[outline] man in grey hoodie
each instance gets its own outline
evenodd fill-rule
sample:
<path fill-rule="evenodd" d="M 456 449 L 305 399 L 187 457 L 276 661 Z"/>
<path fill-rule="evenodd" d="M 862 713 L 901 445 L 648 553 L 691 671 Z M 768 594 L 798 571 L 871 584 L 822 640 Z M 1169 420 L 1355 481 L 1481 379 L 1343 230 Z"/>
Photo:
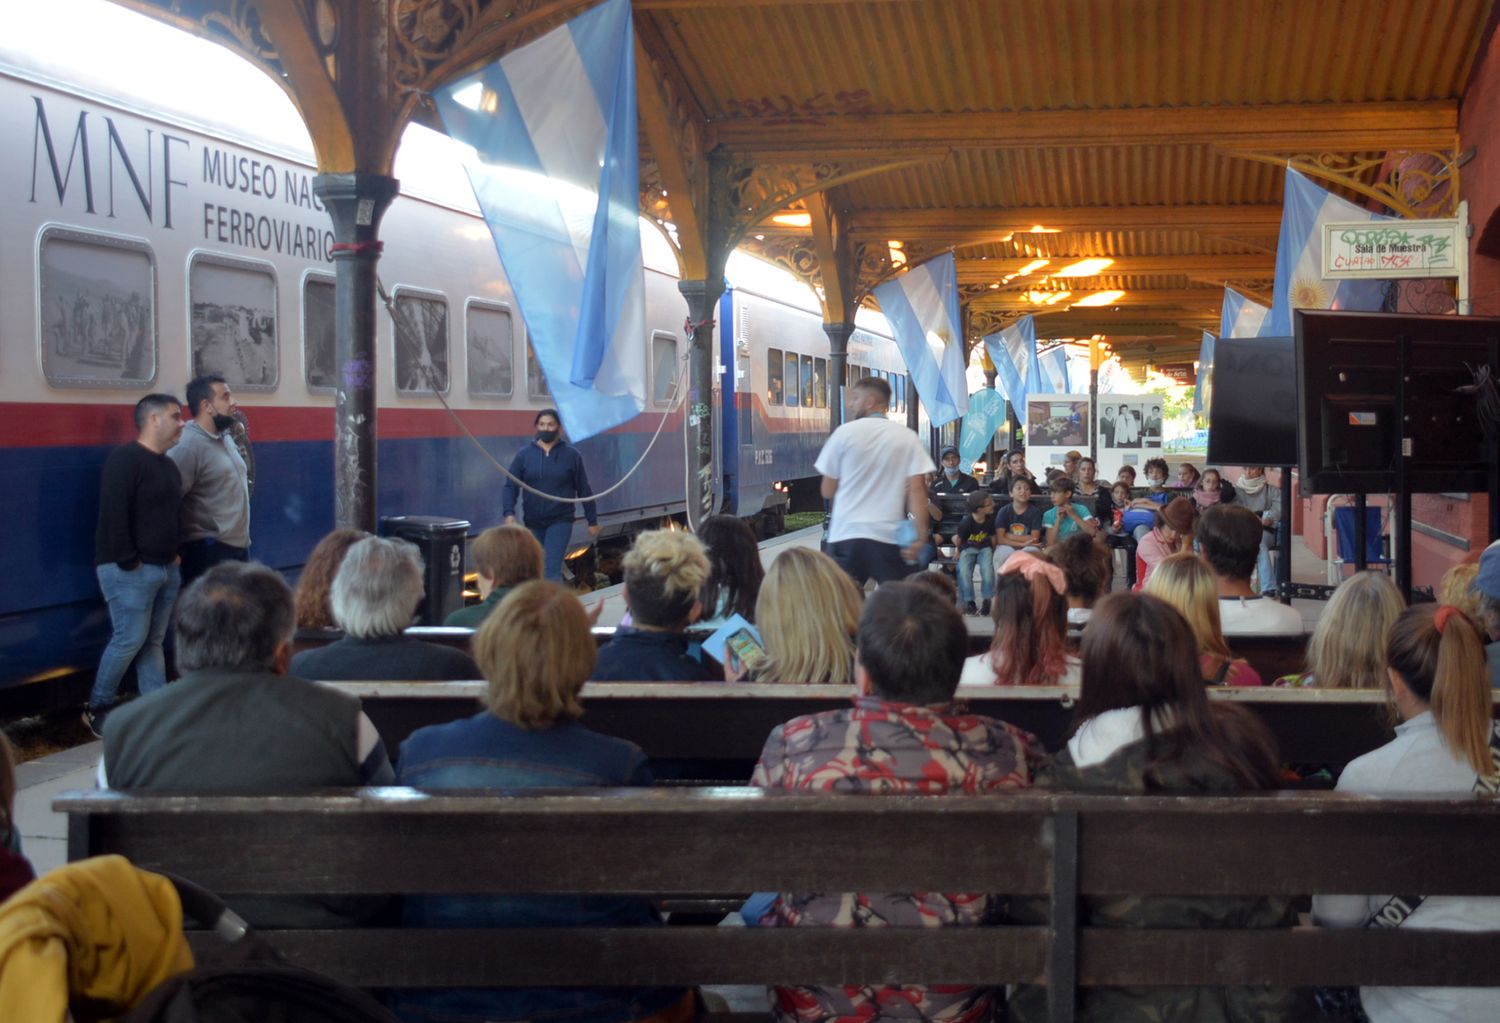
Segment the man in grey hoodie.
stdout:
<path fill-rule="evenodd" d="M 220 374 L 204 374 L 193 379 L 187 386 L 186 400 L 192 419 L 183 430 L 181 441 L 169 451 L 181 474 L 183 498 L 180 513 L 181 571 L 183 588 L 214 565 L 229 560 L 247 561 L 250 542 L 249 473 L 233 436 L 239 410 L 229 385 Z"/>

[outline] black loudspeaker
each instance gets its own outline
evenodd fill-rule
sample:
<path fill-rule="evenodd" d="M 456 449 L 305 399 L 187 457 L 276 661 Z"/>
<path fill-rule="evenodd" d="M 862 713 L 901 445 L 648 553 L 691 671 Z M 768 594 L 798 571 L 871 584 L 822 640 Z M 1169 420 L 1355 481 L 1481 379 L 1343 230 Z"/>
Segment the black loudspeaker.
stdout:
<path fill-rule="evenodd" d="M 1290 466 L 1298 463 L 1298 411 L 1295 346 L 1292 337 L 1277 338 L 1219 339 L 1215 344 L 1210 399 L 1207 462 L 1214 465 Z"/>

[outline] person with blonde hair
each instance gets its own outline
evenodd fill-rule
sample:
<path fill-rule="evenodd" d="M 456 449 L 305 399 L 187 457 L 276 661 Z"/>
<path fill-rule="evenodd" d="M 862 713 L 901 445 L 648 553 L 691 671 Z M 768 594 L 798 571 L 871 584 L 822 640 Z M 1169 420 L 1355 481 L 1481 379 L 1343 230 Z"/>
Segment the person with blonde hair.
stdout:
<path fill-rule="evenodd" d="M 418 729 L 402 743 L 397 782 L 427 791 L 626 786 L 649 786 L 653 782 L 644 752 L 631 742 L 593 732 L 576 721 L 583 711 L 578 696 L 596 661 L 589 619 L 577 597 L 560 584 L 536 579 L 519 584 L 486 619 L 473 638 L 475 655 L 487 684 L 483 710 L 465 719 Z M 395 994 L 395 1010 L 405 1020 L 569 1018 L 577 1023 L 621 1023 L 653 1017 L 685 1023 L 692 1017 L 692 993 L 681 988 L 613 989 L 515 988 L 407 990 Z M 611 896 L 504 896 L 498 897 L 428 896 L 405 899 L 402 924 L 415 928 L 569 927 L 583 925 L 648 926 L 660 923 L 646 900 Z"/>
<path fill-rule="evenodd" d="M 631 626 L 621 626 L 611 640 L 600 649 L 592 681 L 715 681 L 721 679 L 721 666 L 703 661 L 701 648 L 690 644 L 684 630 L 702 616 L 701 593 L 712 569 L 703 542 L 685 530 L 658 530 L 640 533 L 623 559 L 624 584 L 623 596 L 631 618 Z"/>
<path fill-rule="evenodd" d="M 1492 696 L 1487 675 L 1483 637 L 1473 621 L 1453 605 L 1409 607 L 1392 625 L 1386 645 L 1386 693 L 1400 720 L 1394 740 L 1348 764 L 1338 781 L 1337 791 L 1384 796 L 1418 794 L 1429 796 L 1493 795 L 1500 786 L 1496 757 L 1500 747 L 1500 732 L 1492 718 Z M 1466 931 L 1500 931 L 1500 898 L 1453 896 L 1323 895 L 1313 897 L 1314 918 L 1323 926 L 1361 927 L 1378 915 L 1384 927 Z M 1493 987 L 1365 987 L 1360 990 L 1362 1006 L 1372 1021 L 1493 1019 L 1500 1000 L 1500 988 Z"/>
<path fill-rule="evenodd" d="M 1475 586 L 1479 571 L 1479 565 L 1475 563 L 1453 565 L 1445 572 L 1440 581 L 1437 593 L 1438 602 L 1455 606 L 1477 623 L 1483 624 L 1482 596 Z"/>
<path fill-rule="evenodd" d="M 342 528 L 328 533 L 313 548 L 294 588 L 294 603 L 297 630 L 337 630 L 329 598 L 333 581 L 350 547 L 371 534 L 358 529 Z"/>
<path fill-rule="evenodd" d="M 1299 675 L 1288 675 L 1277 680 L 1277 685 L 1330 688 L 1376 689 L 1383 687 L 1386 679 L 1385 650 L 1389 630 L 1406 606 L 1394 584 L 1386 574 L 1375 571 L 1362 571 L 1352 575 L 1338 586 L 1322 614 L 1308 644 L 1305 671 Z"/>
<path fill-rule="evenodd" d="M 370 536 L 351 545 L 334 578 L 329 597 L 334 619 L 346 635 L 330 645 L 301 651 L 292 658 L 291 671 L 297 676 L 318 681 L 432 681 L 477 679 L 479 672 L 474 662 L 465 652 L 404 635 L 424 595 L 423 560 L 416 546 L 404 540 Z"/>
<path fill-rule="evenodd" d="M 751 680 L 778 683 L 849 684 L 853 682 L 855 640 L 864 597 L 848 574 L 829 556 L 809 548 L 789 548 L 772 561 L 756 603 L 757 624 L 769 656 L 751 675 Z"/>
<path fill-rule="evenodd" d="M 454 610 L 446 617 L 443 624 L 450 627 L 478 628 L 512 589 L 526 581 L 542 578 L 544 573 L 544 549 L 529 530 L 517 525 L 503 525 L 486 529 L 473 542 L 471 553 L 477 574 L 481 603 Z"/>
<path fill-rule="evenodd" d="M 1161 599 L 1178 611 L 1190 625 L 1198 647 L 1200 668 L 1204 682 L 1217 685 L 1252 686 L 1264 685 L 1264 680 L 1248 662 L 1233 655 L 1221 630 L 1217 581 L 1210 567 L 1193 553 L 1185 551 L 1170 556 L 1161 561 L 1145 584 L 1144 591 Z"/>

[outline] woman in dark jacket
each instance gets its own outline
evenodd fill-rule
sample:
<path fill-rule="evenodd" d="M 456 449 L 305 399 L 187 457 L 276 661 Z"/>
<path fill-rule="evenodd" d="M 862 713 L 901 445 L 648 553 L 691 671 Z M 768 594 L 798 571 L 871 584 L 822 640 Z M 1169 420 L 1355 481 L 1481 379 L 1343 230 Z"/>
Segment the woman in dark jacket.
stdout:
<path fill-rule="evenodd" d="M 1186 620 L 1162 600 L 1138 593 L 1118 593 L 1100 600 L 1083 635 L 1079 724 L 1064 748 L 1039 772 L 1038 786 L 1101 794 L 1225 794 L 1275 788 L 1279 778 L 1275 741 L 1257 717 L 1238 706 L 1209 703 L 1200 676 L 1196 641 Z M 1297 1021 L 1317 1015 L 1303 991 L 1258 987 L 1232 988 L 1088 988 L 1079 995 L 1077 1020 L 1166 1019 L 1181 1021 Z M 1120 896 L 1087 899 L 1079 923 L 1111 928 L 1290 927 L 1294 919 L 1290 899 L 1275 897 L 1166 897 Z M 1023 985 L 1010 1004 L 1011 1021 L 1046 1019 L 1046 989 Z M 1040 908 L 1022 904 L 1012 911 L 1018 922 L 1044 922 Z"/>

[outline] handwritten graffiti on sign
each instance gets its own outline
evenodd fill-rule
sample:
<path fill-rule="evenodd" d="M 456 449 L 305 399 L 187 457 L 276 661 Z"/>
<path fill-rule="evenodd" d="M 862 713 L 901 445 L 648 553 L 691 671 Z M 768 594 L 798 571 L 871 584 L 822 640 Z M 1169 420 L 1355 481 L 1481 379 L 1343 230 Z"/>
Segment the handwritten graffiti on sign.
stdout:
<path fill-rule="evenodd" d="M 1329 279 L 1352 278 L 1394 279 L 1428 277 L 1459 277 L 1465 242 L 1458 219 L 1433 219 L 1396 222 L 1323 224 L 1323 276 Z"/>

